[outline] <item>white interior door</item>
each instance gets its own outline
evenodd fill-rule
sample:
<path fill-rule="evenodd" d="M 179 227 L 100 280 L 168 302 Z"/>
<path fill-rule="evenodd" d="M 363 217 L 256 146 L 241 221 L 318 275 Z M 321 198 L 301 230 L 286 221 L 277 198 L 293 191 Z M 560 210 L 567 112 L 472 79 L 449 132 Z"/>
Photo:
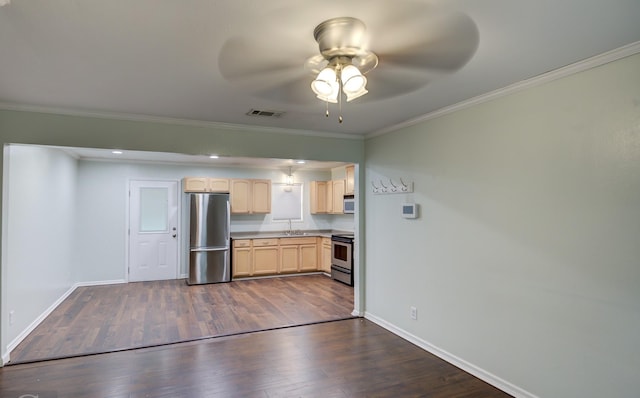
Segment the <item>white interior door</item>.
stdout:
<path fill-rule="evenodd" d="M 129 246 L 129 281 L 144 281 L 170 279 L 177 279 L 178 272 L 178 181 L 130 181 L 130 201 Z"/>

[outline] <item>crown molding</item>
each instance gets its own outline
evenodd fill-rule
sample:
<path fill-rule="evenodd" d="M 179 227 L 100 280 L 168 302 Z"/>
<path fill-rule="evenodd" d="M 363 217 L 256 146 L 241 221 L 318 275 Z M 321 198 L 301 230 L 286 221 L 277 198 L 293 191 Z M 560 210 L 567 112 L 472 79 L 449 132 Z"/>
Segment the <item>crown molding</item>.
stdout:
<path fill-rule="evenodd" d="M 138 114 L 116 113 L 78 110 L 63 108 L 48 107 L 31 105 L 0 102 L 0 110 L 40 113 L 69 116 L 94 118 L 114 120 L 166 124 L 197 127 L 212 128 L 236 131 L 268 133 L 309 136 L 327 138 L 334 138 L 360 140 L 364 140 L 364 135 L 345 134 L 307 130 L 303 130 L 245 125 L 197 120 L 174 118 L 161 117 Z"/>
<path fill-rule="evenodd" d="M 367 139 L 393 132 L 408 127 L 439 117 L 486 102 L 559 79 L 573 75 L 612 62 L 640 53 L 640 41 L 639 41 L 581 61 L 580 61 L 528 79 L 507 86 L 437 110 L 421 116 L 365 135 Z"/>

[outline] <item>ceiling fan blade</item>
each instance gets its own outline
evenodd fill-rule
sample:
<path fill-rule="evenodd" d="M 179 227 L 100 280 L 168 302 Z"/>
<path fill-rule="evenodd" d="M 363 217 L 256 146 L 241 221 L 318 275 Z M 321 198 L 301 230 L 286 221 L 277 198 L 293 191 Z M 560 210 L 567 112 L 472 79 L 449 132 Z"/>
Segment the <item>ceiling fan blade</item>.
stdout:
<path fill-rule="evenodd" d="M 398 67 L 398 66 L 381 65 L 368 74 L 368 79 L 367 88 L 369 93 L 362 98 L 364 102 L 373 101 L 390 98 L 410 93 L 416 91 L 425 86 L 437 76 L 422 69 Z"/>
<path fill-rule="evenodd" d="M 399 40 L 392 46 L 386 50 L 384 42 L 379 45 L 384 49 L 377 52 L 380 60 L 380 64 L 395 65 L 411 68 L 421 68 L 432 71 L 453 72 L 464 66 L 476 52 L 479 42 L 479 35 L 477 27 L 471 18 L 462 13 L 448 13 L 429 18 L 429 24 L 411 27 L 406 25 L 399 30 L 398 36 L 405 36 L 401 31 L 411 28 L 411 39 L 404 41 Z"/>
<path fill-rule="evenodd" d="M 304 72 L 304 64 L 307 54 L 300 55 L 296 50 L 291 52 L 287 49 L 269 48 L 261 45 L 254 40 L 242 37 L 234 37 L 225 42 L 220 52 L 219 63 L 220 72 L 224 78 L 230 82 L 248 86 L 252 86 L 261 81 L 265 81 L 287 77 Z"/>
<path fill-rule="evenodd" d="M 257 97 L 277 101 L 283 103 L 304 105 L 317 102 L 318 100 L 311 89 L 310 85 L 312 78 L 306 75 L 304 75 L 287 81 L 283 81 L 278 84 L 274 84 L 269 87 L 264 87 L 253 94 Z"/>

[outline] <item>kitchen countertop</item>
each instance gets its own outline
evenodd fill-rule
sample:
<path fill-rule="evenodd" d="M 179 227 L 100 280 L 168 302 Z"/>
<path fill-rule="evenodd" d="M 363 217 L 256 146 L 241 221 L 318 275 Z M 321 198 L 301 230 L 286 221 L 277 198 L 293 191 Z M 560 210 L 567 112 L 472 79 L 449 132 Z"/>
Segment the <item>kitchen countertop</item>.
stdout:
<path fill-rule="evenodd" d="M 270 238 L 278 238 L 301 237 L 325 237 L 330 238 L 332 234 L 339 233 L 352 233 L 352 232 L 340 230 L 295 230 L 291 235 L 283 231 L 247 232 L 231 232 L 231 239 L 247 239 Z"/>

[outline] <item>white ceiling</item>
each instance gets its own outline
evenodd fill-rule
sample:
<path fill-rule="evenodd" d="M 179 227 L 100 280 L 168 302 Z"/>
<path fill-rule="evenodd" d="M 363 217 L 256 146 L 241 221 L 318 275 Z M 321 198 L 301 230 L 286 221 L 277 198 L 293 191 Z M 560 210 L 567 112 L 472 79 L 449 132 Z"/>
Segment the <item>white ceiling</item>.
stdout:
<path fill-rule="evenodd" d="M 623 46 L 640 41 L 640 1 L 636 0 L 422 0 L 348 0 L 280 0 L 260 1 L 238 0 L 14 0 L 0 9 L 0 106 L 14 109 L 18 107 L 195 120 L 329 133 L 366 134 L 380 131 L 468 99 Z M 454 71 L 395 69 L 389 75 L 390 59 L 380 56 L 380 67 L 368 74 L 370 94 L 343 106 L 344 124 L 337 123 L 333 107 L 330 119 L 324 116 L 325 104 L 315 99 L 308 85 L 313 78 L 303 67 L 305 59 L 318 53 L 312 29 L 328 17 L 353 16 L 367 23 L 371 50 L 382 54 L 430 40 L 445 31 L 452 15 L 465 15 L 477 30 L 477 48 L 469 60 Z M 284 111 L 280 118 L 262 118 L 245 115 L 251 108 Z M 376 90 L 388 78 L 399 88 L 383 99 Z M 270 68 L 256 84 L 255 75 L 240 79 L 233 71 L 248 73 Z M 230 44 L 242 42 L 247 52 L 227 57 Z M 286 86 L 281 83 L 294 78 L 304 86 Z M 247 82 L 260 85 L 260 93 L 248 86 Z M 272 91 L 267 89 L 270 82 L 279 83 Z M 455 48 L 440 48 L 441 55 Z"/>

